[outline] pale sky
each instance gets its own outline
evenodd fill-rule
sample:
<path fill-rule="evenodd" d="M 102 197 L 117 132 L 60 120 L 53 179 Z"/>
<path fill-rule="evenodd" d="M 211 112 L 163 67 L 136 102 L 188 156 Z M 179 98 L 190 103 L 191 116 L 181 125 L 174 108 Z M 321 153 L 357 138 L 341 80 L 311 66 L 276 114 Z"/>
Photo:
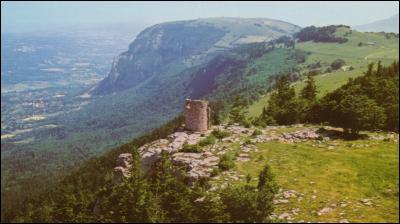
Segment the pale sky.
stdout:
<path fill-rule="evenodd" d="M 47 29 L 58 27 L 93 24 L 116 23 L 152 24 L 170 21 L 212 17 L 234 17 L 253 18 L 258 17 L 283 20 L 302 26 L 316 25 L 318 26 L 336 24 L 359 25 L 390 17 L 399 12 L 399 2 L 388 2 L 296 2 L 181 2 L 75 2 L 13 2 L 1 1 L 1 20 L 2 32 L 24 32 Z"/>

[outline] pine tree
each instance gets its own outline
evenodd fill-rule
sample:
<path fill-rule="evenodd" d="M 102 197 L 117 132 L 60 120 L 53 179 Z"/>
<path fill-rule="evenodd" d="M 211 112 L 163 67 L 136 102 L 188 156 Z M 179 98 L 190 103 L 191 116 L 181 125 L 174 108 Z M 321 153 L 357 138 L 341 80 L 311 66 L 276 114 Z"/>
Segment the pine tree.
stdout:
<path fill-rule="evenodd" d="M 313 75 L 309 73 L 307 76 L 306 85 L 302 90 L 300 95 L 301 95 L 302 98 L 310 102 L 314 102 L 316 100 L 317 92 L 318 92 L 317 89 Z"/>
<path fill-rule="evenodd" d="M 156 198 L 159 202 L 162 210 L 162 215 L 164 218 L 163 222 L 189 222 L 193 217 L 194 208 L 192 206 L 193 200 L 190 190 L 184 182 L 178 178 L 183 175 L 174 167 L 169 158 L 167 153 L 161 152 L 161 157 L 156 163 L 153 169 L 153 173 L 151 175 L 151 188 Z"/>
<path fill-rule="evenodd" d="M 295 96 L 295 92 L 294 88 L 290 84 L 289 77 L 288 75 L 285 75 L 278 77 L 276 84 L 276 90 L 271 93 L 266 112 L 263 116 L 267 117 L 272 121 L 276 121 L 277 124 L 291 124 L 299 122 L 300 118 L 299 114 L 300 110 L 299 107 L 299 103 Z"/>
<path fill-rule="evenodd" d="M 241 99 L 240 95 L 237 95 L 233 103 L 233 105 L 229 115 L 230 120 L 235 123 L 239 123 L 242 124 L 246 121 L 246 117 L 244 104 L 242 98 Z"/>
<path fill-rule="evenodd" d="M 154 219 L 154 214 L 156 206 L 154 198 L 149 186 L 143 176 L 140 164 L 140 158 L 137 150 L 133 150 L 132 154 L 133 154 L 131 173 L 130 177 L 126 179 L 121 183 L 116 185 L 110 183 L 102 193 L 100 203 L 98 204 L 98 208 L 100 216 L 98 218 L 103 222 L 148 222 Z"/>
<path fill-rule="evenodd" d="M 375 101 L 363 95 L 359 96 L 351 95 L 347 95 L 341 100 L 338 106 L 337 117 L 334 122 L 347 130 L 351 130 L 352 133 L 357 134 L 361 130 L 372 130 L 379 129 L 383 127 L 386 120 L 386 116 L 383 108 L 378 106 Z"/>
<path fill-rule="evenodd" d="M 272 203 L 275 195 L 278 191 L 278 186 L 275 181 L 274 176 L 269 165 L 267 164 L 266 164 L 263 169 L 260 173 L 259 176 L 259 180 L 257 188 L 258 188 L 257 206 L 258 216 L 264 222 L 269 221 L 268 218 L 271 214 L 274 208 Z"/>

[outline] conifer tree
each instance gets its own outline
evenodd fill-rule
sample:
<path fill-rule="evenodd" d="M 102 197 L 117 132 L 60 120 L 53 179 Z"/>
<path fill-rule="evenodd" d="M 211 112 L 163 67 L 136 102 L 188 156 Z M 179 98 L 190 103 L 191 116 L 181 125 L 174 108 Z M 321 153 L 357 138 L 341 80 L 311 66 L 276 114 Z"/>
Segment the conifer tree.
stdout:
<path fill-rule="evenodd" d="M 242 98 L 241 99 L 240 95 L 237 95 L 233 103 L 233 105 L 229 115 L 230 120 L 235 123 L 241 123 L 241 124 L 246 121 L 246 117 L 244 104 Z"/>
<path fill-rule="evenodd" d="M 302 90 L 301 93 L 301 97 L 306 100 L 310 102 L 314 102 L 316 100 L 317 92 L 317 88 L 315 82 L 315 80 L 312 74 L 310 72 L 307 76 L 306 85 Z"/>

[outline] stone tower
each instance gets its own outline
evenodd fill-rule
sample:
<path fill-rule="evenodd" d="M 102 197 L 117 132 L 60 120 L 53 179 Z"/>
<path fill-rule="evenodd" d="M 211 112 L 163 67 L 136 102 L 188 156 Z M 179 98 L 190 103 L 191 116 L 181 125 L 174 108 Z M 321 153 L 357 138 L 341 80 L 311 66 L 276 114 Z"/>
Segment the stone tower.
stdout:
<path fill-rule="evenodd" d="M 207 131 L 209 127 L 210 110 L 208 105 L 208 101 L 202 100 L 194 100 L 186 99 L 184 112 L 185 122 L 185 129 L 198 132 Z"/>

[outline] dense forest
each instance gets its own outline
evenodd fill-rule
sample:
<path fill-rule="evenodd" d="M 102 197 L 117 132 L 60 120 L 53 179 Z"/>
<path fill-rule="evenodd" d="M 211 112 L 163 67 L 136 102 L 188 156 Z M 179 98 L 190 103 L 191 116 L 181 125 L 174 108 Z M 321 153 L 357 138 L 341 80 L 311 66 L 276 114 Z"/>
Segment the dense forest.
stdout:
<path fill-rule="evenodd" d="M 342 27 L 349 28 L 348 26 L 340 25 L 330 25 L 332 26 L 318 27 L 312 26 L 304 28 L 294 36 L 301 42 L 307 41 L 322 42 L 332 42 L 343 43 L 348 41 L 348 39 L 344 37 L 338 37 L 334 35 L 338 28 Z"/>

